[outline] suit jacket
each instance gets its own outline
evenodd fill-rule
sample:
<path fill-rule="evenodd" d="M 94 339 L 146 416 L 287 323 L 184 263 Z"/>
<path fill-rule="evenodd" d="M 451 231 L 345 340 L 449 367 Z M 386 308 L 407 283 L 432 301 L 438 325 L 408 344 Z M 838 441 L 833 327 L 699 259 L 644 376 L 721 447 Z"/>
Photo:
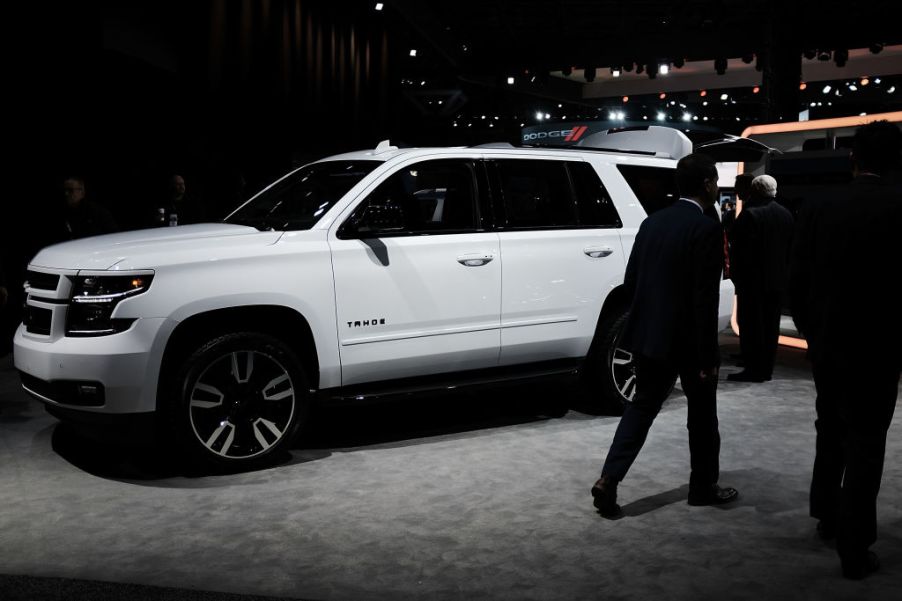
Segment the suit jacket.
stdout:
<path fill-rule="evenodd" d="M 847 185 L 821 189 L 816 196 L 808 198 L 800 211 L 792 253 L 790 293 L 791 309 L 796 326 L 809 342 L 809 357 L 814 361 L 829 361 L 837 365 L 858 364 L 869 366 L 892 364 L 897 370 L 902 360 L 902 324 L 898 295 L 890 291 L 898 286 L 902 253 L 899 236 L 902 231 L 902 187 L 875 176 L 862 175 Z"/>
<path fill-rule="evenodd" d="M 748 202 L 735 221 L 732 229 L 730 253 L 730 275 L 736 287 L 738 294 L 749 293 L 772 294 L 784 291 L 788 281 L 789 260 L 793 231 L 793 215 L 785 208 L 773 200 Z"/>
<path fill-rule="evenodd" d="M 627 267 L 624 286 L 631 300 L 631 308 L 620 343 L 623 348 L 650 358 L 665 360 L 677 365 L 704 368 L 719 365 L 718 322 L 719 287 L 723 260 L 723 242 L 721 224 L 704 215 L 696 205 L 680 199 L 674 204 L 651 215 L 640 225 Z"/>

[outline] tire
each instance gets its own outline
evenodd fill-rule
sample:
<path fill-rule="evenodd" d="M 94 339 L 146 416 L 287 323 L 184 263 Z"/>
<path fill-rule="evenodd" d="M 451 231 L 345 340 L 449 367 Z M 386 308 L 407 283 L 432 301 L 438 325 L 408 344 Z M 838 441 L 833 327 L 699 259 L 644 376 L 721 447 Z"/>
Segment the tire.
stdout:
<path fill-rule="evenodd" d="M 289 347 L 274 337 L 254 332 L 241 332 L 223 335 L 199 345 L 187 358 L 175 377 L 173 389 L 175 405 L 170 412 L 171 426 L 184 450 L 200 465 L 228 471 L 240 471 L 258 468 L 270 462 L 292 442 L 299 428 L 306 422 L 309 409 L 308 381 L 300 361 Z"/>

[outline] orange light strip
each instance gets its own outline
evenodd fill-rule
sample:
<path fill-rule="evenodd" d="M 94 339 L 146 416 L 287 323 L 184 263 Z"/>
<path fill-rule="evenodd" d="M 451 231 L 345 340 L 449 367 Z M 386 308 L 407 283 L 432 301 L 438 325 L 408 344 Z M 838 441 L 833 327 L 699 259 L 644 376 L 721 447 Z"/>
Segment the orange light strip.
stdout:
<path fill-rule="evenodd" d="M 884 120 L 892 122 L 902 121 L 902 111 L 880 113 L 861 116 L 854 116 L 798 122 L 779 123 L 749 126 L 742 132 L 741 137 L 757 134 L 778 133 L 819 129 L 829 129 L 847 127 L 855 127 L 875 121 Z"/>

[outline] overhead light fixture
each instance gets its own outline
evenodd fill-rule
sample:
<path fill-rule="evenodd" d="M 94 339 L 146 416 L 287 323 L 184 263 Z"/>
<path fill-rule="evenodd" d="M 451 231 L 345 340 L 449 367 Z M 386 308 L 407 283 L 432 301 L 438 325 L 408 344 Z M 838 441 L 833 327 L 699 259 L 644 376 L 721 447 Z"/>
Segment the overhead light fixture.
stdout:
<path fill-rule="evenodd" d="M 803 82 L 802 81 L 799 85 L 799 89 L 800 91 L 804 91 L 807 87 L 807 83 Z"/>
<path fill-rule="evenodd" d="M 825 85 L 821 92 L 824 94 L 828 94 L 832 89 L 833 88 L 829 85 Z"/>
<path fill-rule="evenodd" d="M 513 85 L 515 82 L 515 78 L 511 76 L 507 78 L 507 84 L 509 85 Z"/>
<path fill-rule="evenodd" d="M 380 2 L 375 4 L 375 10 L 378 11 L 382 11 L 384 7 L 384 4 Z"/>
<path fill-rule="evenodd" d="M 692 115 L 690 113 L 686 112 L 684 112 L 682 116 L 682 120 L 687 122 L 691 120 L 692 119 Z"/>
<path fill-rule="evenodd" d="M 874 43 L 876 44 L 871 44 L 869 47 L 870 52 L 874 54 L 878 54 L 882 51 L 884 47 L 884 43 Z"/>
<path fill-rule="evenodd" d="M 699 92 L 699 96 L 702 97 L 703 97 L 707 96 L 707 92 L 706 90 L 702 90 Z"/>
<path fill-rule="evenodd" d="M 881 83 L 881 79 L 878 77 L 874 79 L 873 83 L 874 83 L 878 85 Z"/>
<path fill-rule="evenodd" d="M 849 87 L 850 90 L 854 92 L 855 90 L 856 92 L 858 88 L 857 87 L 855 84 L 850 84 Z"/>
<path fill-rule="evenodd" d="M 584 76 L 586 83 L 590 83 L 594 82 L 596 75 L 596 67 L 586 67 L 584 71 Z"/>
<path fill-rule="evenodd" d="M 662 92 L 659 95 L 659 99 L 663 100 L 666 99 L 667 95 L 666 93 Z"/>
<path fill-rule="evenodd" d="M 817 55 L 817 51 L 813 49 L 808 49 L 803 52 L 803 55 L 805 59 L 811 60 L 815 59 Z"/>
<path fill-rule="evenodd" d="M 629 96 L 626 96 L 626 95 L 622 97 L 622 101 L 623 103 L 627 103 L 629 100 Z"/>
<path fill-rule="evenodd" d="M 817 54 L 817 59 L 821 61 L 829 61 L 831 57 L 831 54 L 830 50 L 819 50 Z"/>
<path fill-rule="evenodd" d="M 728 100 L 729 97 L 727 93 L 722 93 L 720 97 L 721 100 L 724 101 Z"/>
<path fill-rule="evenodd" d="M 886 90 L 888 94 L 892 94 L 896 91 L 896 87 L 895 86 L 892 86 Z"/>
<path fill-rule="evenodd" d="M 760 91 L 760 86 L 754 86 L 752 89 L 752 93 L 754 94 L 758 94 Z"/>
<path fill-rule="evenodd" d="M 658 73 L 662 75 L 667 75 L 669 72 L 669 65 L 665 63 L 666 64 L 660 64 L 658 69 Z"/>
<path fill-rule="evenodd" d="M 415 49 L 410 49 L 409 54 L 410 57 L 416 57 L 417 55 L 417 50 Z"/>
<path fill-rule="evenodd" d="M 656 117 L 658 121 L 663 121 L 667 118 L 666 117 L 665 113 L 661 112 L 658 112 Z"/>
<path fill-rule="evenodd" d="M 618 67 L 611 67 L 611 71 L 612 77 L 616 77 L 614 78 L 620 77 L 621 73 L 621 69 Z"/>
<path fill-rule="evenodd" d="M 685 64 L 685 59 L 681 57 L 680 57 L 673 60 L 673 66 L 677 69 L 682 69 Z"/>
<path fill-rule="evenodd" d="M 724 75 L 727 68 L 727 59 L 723 57 L 718 57 L 714 62 L 714 66 L 715 70 L 718 75 Z"/>
<path fill-rule="evenodd" d="M 870 81 L 868 77 L 864 76 L 866 77 L 861 78 L 860 83 L 862 86 L 866 86 L 869 85 Z"/>
<path fill-rule="evenodd" d="M 541 111 L 537 111 L 535 115 L 536 120 L 541 121 L 544 119 L 544 115 Z"/>

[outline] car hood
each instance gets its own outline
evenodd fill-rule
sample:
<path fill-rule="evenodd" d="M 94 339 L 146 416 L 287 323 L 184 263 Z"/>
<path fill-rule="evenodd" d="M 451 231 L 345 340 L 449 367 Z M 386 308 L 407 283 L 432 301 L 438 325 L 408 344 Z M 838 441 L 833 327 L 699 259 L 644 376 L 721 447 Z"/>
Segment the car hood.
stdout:
<path fill-rule="evenodd" d="M 31 262 L 32 266 L 60 269 L 102 270 L 150 269 L 163 264 L 213 257 L 224 250 L 230 255 L 242 249 L 271 245 L 279 239 L 283 232 L 271 231 L 261 232 L 250 226 L 217 223 L 155 228 L 104 235 L 70 241 L 46 247 L 37 254 Z"/>

